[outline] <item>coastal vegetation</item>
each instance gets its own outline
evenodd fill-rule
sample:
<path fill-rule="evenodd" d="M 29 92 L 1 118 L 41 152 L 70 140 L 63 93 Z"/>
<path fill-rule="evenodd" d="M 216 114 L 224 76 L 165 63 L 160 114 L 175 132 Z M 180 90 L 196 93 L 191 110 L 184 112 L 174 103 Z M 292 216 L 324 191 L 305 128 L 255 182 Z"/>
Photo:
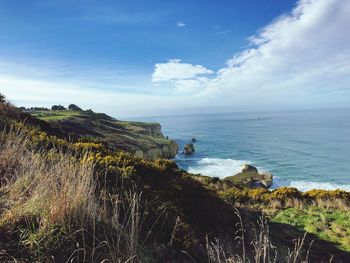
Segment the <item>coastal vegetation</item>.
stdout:
<path fill-rule="evenodd" d="M 343 191 L 314 190 L 303 193 L 294 188 L 281 188 L 271 191 L 265 188 L 248 188 L 232 181 L 190 174 L 180 169 L 174 161 L 158 158 L 146 158 L 135 151 L 136 146 L 142 145 L 144 153 L 149 148 L 170 143 L 161 133 L 160 125 L 134 122 L 122 122 L 103 114 L 81 111 L 49 111 L 45 117 L 41 111 L 31 115 L 4 101 L 0 105 L 0 261 L 11 262 L 221 262 L 344 262 L 350 261 L 349 246 L 350 235 L 349 217 L 350 193 Z M 140 143 L 135 146 L 122 140 L 127 140 Z M 84 130 L 97 132 L 94 136 Z M 113 137 L 112 132 L 120 137 Z"/>

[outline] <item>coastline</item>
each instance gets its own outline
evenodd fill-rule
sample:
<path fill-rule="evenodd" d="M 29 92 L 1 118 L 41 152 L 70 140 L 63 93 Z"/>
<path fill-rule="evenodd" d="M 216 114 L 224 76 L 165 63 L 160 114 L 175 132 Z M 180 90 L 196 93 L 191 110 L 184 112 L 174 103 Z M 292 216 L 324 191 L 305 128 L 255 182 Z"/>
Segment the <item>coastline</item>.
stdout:
<path fill-rule="evenodd" d="M 145 117 L 139 119 L 145 121 L 155 121 L 161 123 L 164 134 L 175 140 L 182 151 L 185 144 L 189 144 L 194 136 L 197 140 L 195 146 L 196 150 L 194 154 L 190 156 L 177 155 L 175 162 L 186 171 L 222 178 L 233 175 L 238 172 L 239 168 L 244 162 L 256 167 L 261 171 L 271 172 L 275 177 L 275 187 L 286 186 L 295 187 L 301 190 L 317 189 L 342 189 L 350 191 L 350 168 L 349 163 L 350 147 L 350 123 L 344 121 L 350 114 L 349 109 L 328 111 L 317 110 L 309 111 L 302 111 L 239 113 L 205 114 L 198 116 Z"/>
<path fill-rule="evenodd" d="M 229 158 L 224 159 L 218 158 L 208 158 L 210 157 L 199 158 L 195 156 L 185 156 L 180 152 L 174 159 L 174 160 L 179 166 L 181 168 L 192 174 L 200 174 L 204 176 L 215 177 L 222 179 L 232 175 L 236 174 L 240 171 L 240 167 L 244 164 L 255 164 L 250 161 L 229 159 Z M 341 190 L 345 191 L 350 192 L 350 184 L 340 184 L 330 181 L 324 181 L 292 180 L 284 178 L 272 172 L 273 176 L 273 185 L 268 189 L 272 190 L 283 187 L 292 187 L 297 189 L 302 192 L 304 192 L 316 189 L 327 190 Z M 270 171 L 261 167 L 257 166 L 258 170 L 262 172 L 270 172 Z M 186 162 L 190 162 L 190 165 L 186 164 Z"/>

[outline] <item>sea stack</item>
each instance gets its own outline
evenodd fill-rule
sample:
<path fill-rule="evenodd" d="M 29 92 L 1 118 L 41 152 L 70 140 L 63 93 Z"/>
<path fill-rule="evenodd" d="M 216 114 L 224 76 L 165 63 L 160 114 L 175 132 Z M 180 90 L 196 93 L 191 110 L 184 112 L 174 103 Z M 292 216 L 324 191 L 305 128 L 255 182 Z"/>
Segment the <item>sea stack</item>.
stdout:
<path fill-rule="evenodd" d="M 189 143 L 191 144 L 186 144 L 184 147 L 184 152 L 186 155 L 190 155 L 194 153 L 195 149 L 193 143 Z"/>

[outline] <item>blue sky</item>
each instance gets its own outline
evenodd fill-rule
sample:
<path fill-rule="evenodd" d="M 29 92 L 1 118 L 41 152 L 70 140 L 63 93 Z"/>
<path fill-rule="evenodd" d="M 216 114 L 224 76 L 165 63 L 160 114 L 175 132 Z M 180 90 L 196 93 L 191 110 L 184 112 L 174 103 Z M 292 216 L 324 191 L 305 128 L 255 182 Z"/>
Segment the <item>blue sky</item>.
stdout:
<path fill-rule="evenodd" d="M 348 1 L 334 0 L 281 0 L 169 1 L 84 1 L 74 0 L 36 1 L 2 0 L 0 4 L 0 89 L 14 104 L 30 106 L 74 103 L 118 116 L 151 115 L 159 113 L 227 111 L 346 106 L 349 101 L 349 34 L 347 28 L 350 6 Z"/>

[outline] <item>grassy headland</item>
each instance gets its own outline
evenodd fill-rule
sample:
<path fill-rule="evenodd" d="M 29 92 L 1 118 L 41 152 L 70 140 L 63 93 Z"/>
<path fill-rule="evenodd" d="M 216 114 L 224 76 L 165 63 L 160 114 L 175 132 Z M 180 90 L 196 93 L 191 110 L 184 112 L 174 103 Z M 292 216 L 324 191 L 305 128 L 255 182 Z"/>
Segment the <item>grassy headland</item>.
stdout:
<path fill-rule="evenodd" d="M 79 116 L 84 115 L 83 111 L 79 111 L 63 110 L 58 110 L 54 111 L 36 111 L 31 114 L 36 117 L 45 121 L 53 121 L 62 120 L 71 117 L 75 116 Z"/>
<path fill-rule="evenodd" d="M 73 140 L 81 139 L 93 141 L 98 141 L 114 149 L 130 152 L 142 158 L 154 159 L 163 158 L 173 158 L 177 153 L 178 147 L 175 142 L 164 137 L 162 133 L 160 124 L 156 123 L 150 123 L 123 121 L 117 120 L 105 114 L 97 113 L 90 110 L 86 111 L 58 110 L 53 111 L 35 111 L 30 114 L 49 123 L 53 127 L 61 131 Z"/>

